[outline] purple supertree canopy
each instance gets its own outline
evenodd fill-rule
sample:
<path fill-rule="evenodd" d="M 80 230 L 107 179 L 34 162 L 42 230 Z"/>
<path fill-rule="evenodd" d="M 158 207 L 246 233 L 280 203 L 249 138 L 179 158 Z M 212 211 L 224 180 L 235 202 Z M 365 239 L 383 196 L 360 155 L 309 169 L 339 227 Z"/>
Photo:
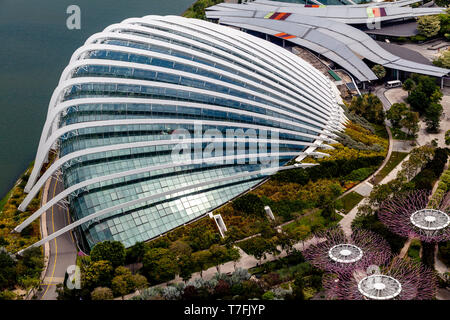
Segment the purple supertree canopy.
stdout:
<path fill-rule="evenodd" d="M 450 219 L 447 213 L 449 209 L 450 199 L 449 194 L 446 195 L 436 209 L 427 208 L 430 193 L 425 190 L 419 190 L 398 195 L 383 202 L 380 207 L 378 214 L 379 219 L 393 232 L 403 237 L 416 238 L 426 242 L 438 242 L 450 240 Z"/>
<path fill-rule="evenodd" d="M 361 269 L 364 270 L 371 265 L 375 265 L 379 266 L 387 263 L 391 256 L 391 251 L 389 245 L 383 238 L 376 234 L 367 230 L 362 229 L 358 229 L 353 232 L 350 238 L 347 238 L 340 227 L 336 227 L 326 231 L 317 233 L 314 236 L 319 242 L 310 246 L 303 253 L 305 259 L 309 260 L 311 264 L 318 268 L 332 273 L 343 274 L 351 273 L 355 270 Z"/>
<path fill-rule="evenodd" d="M 382 267 L 379 272 L 372 274 L 368 274 L 364 272 L 342 275 L 328 274 L 323 277 L 323 286 L 325 290 L 327 299 L 336 300 L 425 300 L 433 299 L 436 294 L 437 286 L 437 279 L 432 270 L 415 261 L 409 259 L 403 259 L 396 257 L 388 267 Z"/>

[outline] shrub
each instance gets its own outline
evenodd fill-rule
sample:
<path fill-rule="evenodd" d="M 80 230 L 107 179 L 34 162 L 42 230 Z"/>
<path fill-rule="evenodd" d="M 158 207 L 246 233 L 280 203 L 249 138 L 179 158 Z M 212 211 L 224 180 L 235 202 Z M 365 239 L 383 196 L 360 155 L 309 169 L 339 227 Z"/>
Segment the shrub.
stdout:
<path fill-rule="evenodd" d="M 111 289 L 106 287 L 97 287 L 92 291 L 91 296 L 92 300 L 112 300 L 113 298 L 113 294 Z"/>
<path fill-rule="evenodd" d="M 229 295 L 231 293 L 230 288 L 230 286 L 227 281 L 223 280 L 219 280 L 217 284 L 214 289 L 214 294 L 220 297 L 221 297 Z"/>
<path fill-rule="evenodd" d="M 356 181 L 362 181 L 369 177 L 372 172 L 373 172 L 373 168 L 369 168 L 363 168 L 357 169 L 353 171 L 348 175 L 345 178 L 345 180 Z"/>
<path fill-rule="evenodd" d="M 273 300 L 275 298 L 275 294 L 271 291 L 269 291 L 265 292 L 262 296 L 262 299 L 265 300 Z"/>
<path fill-rule="evenodd" d="M 249 193 L 246 194 L 233 201 L 232 205 L 235 210 L 242 213 L 247 215 L 264 216 L 265 212 L 264 211 L 264 205 L 261 199 L 257 196 L 253 194 Z"/>
<path fill-rule="evenodd" d="M 438 34 L 438 33 L 440 29 L 440 20 L 438 16 L 423 16 L 418 18 L 417 25 L 418 30 L 420 35 L 424 36 L 425 37 L 432 37 Z"/>
<path fill-rule="evenodd" d="M 424 36 L 419 34 L 419 35 L 412 36 L 411 39 L 412 41 L 417 42 L 422 42 L 426 40 L 428 38 Z"/>
<path fill-rule="evenodd" d="M 406 42 L 409 40 L 405 37 L 397 37 L 396 40 L 397 42 L 402 43 Z"/>
<path fill-rule="evenodd" d="M 95 245 L 92 250 L 90 255 L 92 261 L 96 261 L 105 260 L 110 261 L 114 268 L 118 266 L 123 265 L 125 261 L 126 254 L 124 245 L 118 241 L 103 241 L 105 242 L 100 242 Z"/>

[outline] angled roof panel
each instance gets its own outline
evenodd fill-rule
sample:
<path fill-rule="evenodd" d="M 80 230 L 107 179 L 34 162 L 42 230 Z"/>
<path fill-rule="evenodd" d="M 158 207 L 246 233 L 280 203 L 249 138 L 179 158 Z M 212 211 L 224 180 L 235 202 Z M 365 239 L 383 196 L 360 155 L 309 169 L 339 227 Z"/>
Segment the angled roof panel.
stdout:
<path fill-rule="evenodd" d="M 376 76 L 360 58 L 365 58 L 375 63 L 396 69 L 440 77 L 445 76 L 449 73 L 448 69 L 440 68 L 403 59 L 382 48 L 368 35 L 362 31 L 345 24 L 319 17 L 294 13 L 288 16 L 284 21 L 271 19 L 271 12 L 256 10 L 254 17 L 243 17 L 233 14 L 234 11 L 226 11 L 221 15 L 222 11 L 215 11 L 213 14 L 209 7 L 206 12 L 207 17 L 218 17 L 220 23 L 232 25 L 273 35 L 284 32 L 283 39 L 300 45 L 298 38 L 307 40 L 305 47 L 326 56 L 323 52 L 323 47 L 335 54 L 328 54 L 329 59 L 342 66 L 347 65 L 347 70 L 361 81 L 375 80 Z M 249 7 L 258 8 L 259 3 L 255 2 L 252 6 L 248 5 L 234 5 L 243 7 L 248 12 Z M 349 9 L 338 6 L 336 15 L 344 12 Z M 315 43 L 315 50 L 311 44 Z M 315 10 L 314 7 L 307 10 Z M 391 9 L 400 9 L 396 7 Z M 300 7 L 296 6 L 296 10 Z"/>
<path fill-rule="evenodd" d="M 294 5 L 290 3 L 278 2 L 269 3 L 256 1 L 244 4 L 229 4 L 212 6 L 206 10 L 220 10 L 226 8 L 233 8 L 233 10 L 240 7 L 245 11 L 251 10 L 258 11 L 295 13 L 307 16 L 320 17 L 349 24 L 365 24 L 371 19 L 376 19 L 380 21 L 388 21 L 398 19 L 404 19 L 428 15 L 433 15 L 443 13 L 446 9 L 437 7 L 427 8 L 417 8 L 394 6 L 369 6 L 365 7 L 357 6 L 336 6 L 308 7 L 304 5 Z"/>

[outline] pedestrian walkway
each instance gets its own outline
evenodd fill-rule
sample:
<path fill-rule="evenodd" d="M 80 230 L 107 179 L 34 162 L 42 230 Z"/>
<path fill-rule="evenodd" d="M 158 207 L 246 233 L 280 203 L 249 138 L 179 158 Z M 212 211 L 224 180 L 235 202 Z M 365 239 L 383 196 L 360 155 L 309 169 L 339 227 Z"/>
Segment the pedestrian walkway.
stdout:
<path fill-rule="evenodd" d="M 366 181 L 362 183 L 355 189 L 355 192 L 361 195 L 366 197 L 369 196 L 373 188 L 373 185 L 367 181 Z"/>

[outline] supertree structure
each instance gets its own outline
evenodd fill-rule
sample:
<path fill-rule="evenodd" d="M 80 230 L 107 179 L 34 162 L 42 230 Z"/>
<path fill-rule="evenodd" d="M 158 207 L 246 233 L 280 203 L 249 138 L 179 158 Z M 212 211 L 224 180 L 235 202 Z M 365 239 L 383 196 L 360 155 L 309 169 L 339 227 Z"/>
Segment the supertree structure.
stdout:
<path fill-rule="evenodd" d="M 403 237 L 416 238 L 428 243 L 433 243 L 450 240 L 450 218 L 448 213 L 450 208 L 450 192 L 445 196 L 440 204 L 435 205 L 434 209 L 428 208 L 430 191 L 420 190 L 404 193 L 396 196 L 383 202 L 380 207 L 378 214 L 379 219 L 393 232 Z"/>
<path fill-rule="evenodd" d="M 436 278 L 432 270 L 418 262 L 410 259 L 403 259 L 396 257 L 388 267 L 382 267 L 373 273 L 367 272 L 358 272 L 342 275 L 328 274 L 324 276 L 323 285 L 327 299 L 336 300 L 428 300 L 433 298 L 436 294 L 437 282 Z"/>
<path fill-rule="evenodd" d="M 309 246 L 303 253 L 305 259 L 309 260 L 311 264 L 318 268 L 332 273 L 343 274 L 347 274 L 360 269 L 364 270 L 371 265 L 376 265 L 378 266 L 386 264 L 390 258 L 391 252 L 389 245 L 383 238 L 376 234 L 367 230 L 361 229 L 354 230 L 351 236 L 347 238 L 341 228 L 336 227 L 326 231 L 317 233 L 313 236 L 317 239 L 317 243 Z"/>

